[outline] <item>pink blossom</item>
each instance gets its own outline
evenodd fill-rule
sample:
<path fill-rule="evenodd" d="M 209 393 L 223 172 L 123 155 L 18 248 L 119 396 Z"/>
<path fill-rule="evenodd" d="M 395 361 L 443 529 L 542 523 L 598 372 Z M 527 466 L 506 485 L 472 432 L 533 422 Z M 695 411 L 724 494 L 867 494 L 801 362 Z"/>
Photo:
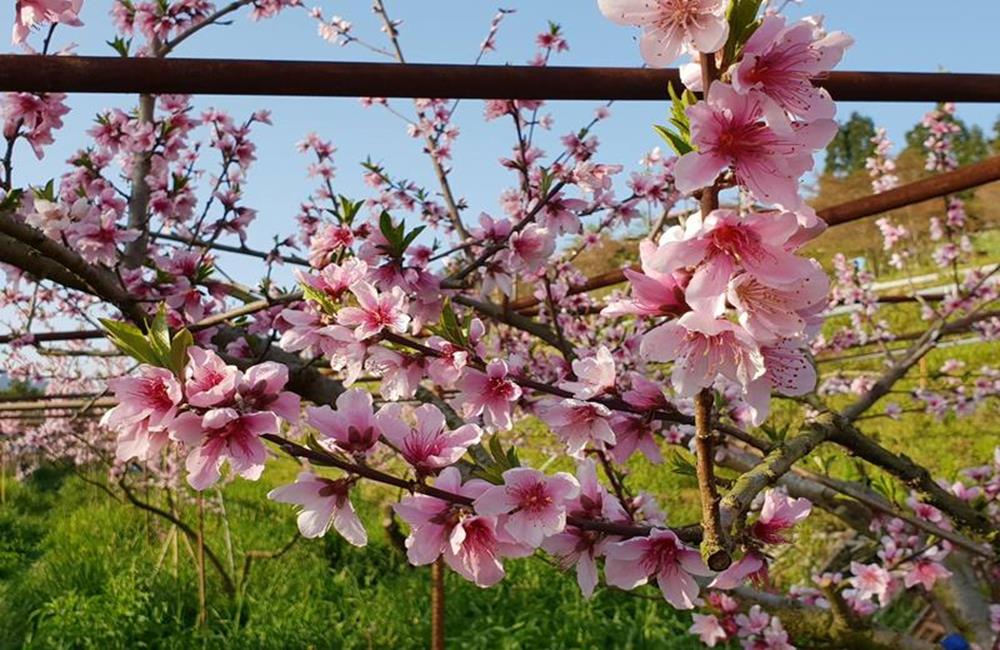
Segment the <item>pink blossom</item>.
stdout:
<path fill-rule="evenodd" d="M 277 416 L 268 412 L 241 414 L 232 408 L 217 408 L 209 411 L 203 416 L 191 412 L 183 413 L 170 426 L 171 436 L 191 448 L 185 464 L 188 474 L 188 482 L 195 490 L 204 490 L 218 481 L 222 464 L 227 460 L 233 473 L 249 480 L 257 480 L 263 471 L 267 453 L 266 448 L 260 439 L 261 435 L 279 433 L 279 422 Z"/>
<path fill-rule="evenodd" d="M 763 582 L 767 575 L 767 561 L 761 553 L 755 550 L 750 550 L 741 558 L 715 577 L 709 585 L 711 589 L 728 590 L 733 589 L 743 584 L 749 579 L 759 583 Z"/>
<path fill-rule="evenodd" d="M 367 544 L 367 534 L 356 513 L 349 497 L 349 493 L 352 483 L 352 479 L 326 479 L 310 472 L 300 472 L 295 483 L 271 490 L 267 496 L 274 501 L 299 505 L 300 511 L 297 520 L 298 527 L 302 535 L 307 538 L 316 538 L 325 535 L 331 524 L 351 545 L 362 547 Z"/>
<path fill-rule="evenodd" d="M 186 367 L 185 392 L 189 403 L 196 407 L 211 407 L 230 401 L 235 394 L 237 382 L 242 378 L 238 369 L 227 364 L 213 351 L 197 347 L 192 347 L 188 350 L 189 362 Z"/>
<path fill-rule="evenodd" d="M 444 416 L 435 405 L 425 404 L 415 409 L 416 427 L 412 427 L 403 420 L 401 406 L 394 404 L 384 406 L 375 417 L 375 423 L 381 434 L 402 454 L 403 458 L 420 472 L 426 474 L 432 473 L 455 463 L 464 455 L 468 447 L 479 442 L 483 432 L 474 424 L 465 424 L 452 431 L 447 430 Z"/>
<path fill-rule="evenodd" d="M 394 508 L 395 512 L 410 525 L 411 531 L 406 541 L 408 560 L 415 565 L 429 564 L 441 556 L 447 565 L 461 575 L 481 587 L 491 586 L 504 577 L 504 571 L 501 561 L 501 551 L 515 551 L 514 547 L 500 540 L 496 533 L 496 523 L 493 518 L 476 516 L 467 507 L 422 494 L 404 497 Z M 475 499 L 490 486 L 484 481 L 475 479 L 463 484 L 457 467 L 447 467 L 436 479 L 434 487 L 462 497 Z"/>
<path fill-rule="evenodd" d="M 501 557 L 523 557 L 531 554 L 532 549 L 516 543 L 504 532 L 498 529 L 495 518 L 475 515 L 468 507 L 425 495 L 418 494 L 403 498 L 394 508 L 401 518 L 411 526 L 411 533 L 406 542 L 408 558 L 411 563 L 419 565 L 428 564 L 441 556 L 449 567 L 480 587 L 490 587 L 505 576 Z M 474 499 L 483 493 L 491 484 L 475 479 L 463 484 L 457 467 L 447 467 L 435 481 L 435 487 L 467 499 Z"/>
<path fill-rule="evenodd" d="M 560 532 L 565 528 L 566 516 L 566 502 L 579 494 L 579 483 L 572 475 L 562 472 L 549 477 L 536 469 L 518 467 L 503 472 L 504 485 L 490 487 L 475 500 L 475 508 L 478 513 L 485 516 L 508 515 L 501 520 L 506 531 L 516 541 L 534 548 L 540 546 L 544 538 Z"/>
<path fill-rule="evenodd" d="M 808 320 L 803 314 L 808 314 L 810 309 L 825 303 L 829 287 L 828 277 L 817 264 L 816 272 L 779 287 L 770 286 L 760 281 L 756 276 L 746 273 L 735 276 L 730 281 L 725 295 L 738 312 L 740 324 L 756 339 L 761 342 L 804 337 Z"/>
<path fill-rule="evenodd" d="M 359 281 L 351 286 L 351 291 L 358 300 L 358 307 L 347 307 L 340 310 L 337 315 L 338 324 L 355 328 L 355 335 L 358 340 L 364 340 L 379 333 L 386 328 L 397 333 L 405 332 L 411 319 L 405 310 L 406 299 L 402 288 L 394 286 L 391 291 L 380 293 L 367 281 Z"/>
<path fill-rule="evenodd" d="M 24 92 L 12 92 L 4 95 L 3 116 L 3 135 L 9 139 L 22 134 L 39 160 L 44 157 L 44 147 L 54 142 L 53 131 L 63 127 L 62 118 L 71 110 L 64 102 L 66 95 L 62 93 L 49 93 L 39 94 Z"/>
<path fill-rule="evenodd" d="M 79 19 L 79 13 L 82 6 L 83 0 L 15 0 L 14 6 L 15 18 L 13 29 L 12 41 L 15 45 L 24 42 L 31 28 L 42 23 L 60 23 L 72 26 L 79 26 L 83 24 Z"/>
<path fill-rule="evenodd" d="M 702 561 L 698 552 L 683 545 L 674 532 L 669 530 L 655 529 L 646 537 L 638 537 L 609 545 L 606 550 L 605 575 L 608 584 L 628 591 L 646 583 L 651 575 L 655 577 L 665 600 L 677 609 L 693 609 L 699 592 L 699 587 L 693 576 L 707 576 L 712 574 Z"/>
<path fill-rule="evenodd" d="M 32 209 L 27 212 L 26 223 L 44 232 L 48 237 L 58 239 L 63 231 L 70 225 L 71 220 L 59 203 L 39 198 L 35 198 L 32 203 Z"/>
<path fill-rule="evenodd" d="M 615 363 L 607 346 L 600 346 L 595 356 L 581 359 L 574 360 L 571 365 L 578 381 L 564 381 L 560 383 L 560 387 L 573 393 L 574 397 L 581 400 L 589 399 L 615 388 Z"/>
<path fill-rule="evenodd" d="M 953 573 L 944 567 L 939 556 L 929 554 L 914 561 L 903 577 L 904 587 L 910 588 L 918 584 L 922 585 L 926 591 L 930 592 L 938 580 L 948 579 Z"/>
<path fill-rule="evenodd" d="M 876 564 L 862 564 L 855 561 L 851 561 L 851 572 L 854 576 L 849 579 L 851 586 L 857 591 L 856 596 L 860 599 L 868 599 L 874 596 L 878 598 L 881 605 L 886 605 L 889 599 L 892 582 L 892 577 L 886 569 Z"/>
<path fill-rule="evenodd" d="M 326 224 L 323 228 L 310 239 L 309 260 L 311 266 L 318 269 L 323 269 L 330 264 L 331 259 L 335 257 L 338 251 L 350 248 L 354 241 L 354 234 L 350 227 L 330 224 Z"/>
<path fill-rule="evenodd" d="M 644 359 L 661 362 L 673 361 L 672 382 L 678 393 L 683 396 L 693 396 L 699 389 L 711 386 L 720 374 L 745 386 L 764 374 L 765 368 L 763 355 L 749 334 L 739 326 L 728 321 L 709 317 L 697 312 L 689 312 L 676 321 L 666 323 L 645 334 L 640 345 L 640 353 Z"/>
<path fill-rule="evenodd" d="M 728 635 L 716 616 L 711 614 L 705 615 L 695 613 L 692 615 L 693 623 L 688 630 L 689 633 L 698 635 L 701 642 L 710 647 L 714 647 L 720 641 L 725 641 Z"/>
<path fill-rule="evenodd" d="M 771 392 L 774 391 L 787 396 L 798 396 L 807 394 L 815 388 L 817 380 L 816 368 L 803 348 L 795 346 L 793 342 L 783 341 L 770 346 L 766 345 L 759 348 L 763 358 L 765 373 L 745 386 L 744 398 L 749 408 L 752 422 L 758 426 L 765 421 L 769 413 Z"/>
<path fill-rule="evenodd" d="M 503 540 L 495 520 L 489 517 L 475 516 L 464 519 L 461 523 L 462 538 L 459 546 L 452 542 L 443 554 L 446 564 L 461 575 L 481 587 L 492 586 L 505 575 L 500 559 L 505 549 L 516 548 L 515 544 Z"/>
<path fill-rule="evenodd" d="M 372 395 L 364 390 L 355 388 L 346 391 L 337 397 L 335 411 L 326 405 L 307 408 L 306 413 L 308 423 L 319 431 L 322 437 L 321 441 L 327 440 L 344 452 L 359 455 L 368 454 L 378 441 L 379 434 L 374 416 Z"/>
<path fill-rule="evenodd" d="M 684 228 L 676 225 L 665 233 L 663 243 L 650 261 L 650 266 L 660 272 L 667 273 L 690 267 L 697 267 L 686 289 L 686 299 L 693 309 L 719 316 L 724 311 L 727 289 L 733 275 L 741 268 L 757 283 L 744 289 L 741 281 L 734 289 L 734 294 L 743 288 L 746 295 L 743 304 L 759 291 L 756 285 L 782 289 L 769 296 L 772 302 L 754 311 L 754 324 L 763 327 L 778 320 L 772 311 L 780 311 L 782 297 L 791 300 L 788 310 L 800 304 L 814 304 L 816 293 L 825 293 L 823 281 L 813 263 L 788 251 L 785 245 L 799 228 L 795 213 L 741 215 L 734 211 L 723 209 L 713 211 L 703 218 L 696 214 L 688 218 Z M 798 322 L 789 325 L 781 321 L 778 329 L 794 329 Z"/>
<path fill-rule="evenodd" d="M 725 44 L 729 32 L 726 17 L 727 3 L 720 0 L 660 0 L 653 2 L 646 0 L 599 0 L 599 7 L 605 16 L 618 24 L 639 26 L 644 29 L 639 48 L 644 59 L 650 66 L 665 67 L 678 58 L 682 52 L 715 52 Z"/>
<path fill-rule="evenodd" d="M 438 355 L 428 360 L 427 374 L 434 383 L 444 386 L 451 386 L 460 378 L 470 355 L 465 349 L 437 336 L 432 336 L 427 341 L 427 345 L 438 352 Z"/>
<path fill-rule="evenodd" d="M 573 181 L 585 192 L 597 195 L 595 199 L 612 188 L 612 175 L 622 172 L 622 165 L 610 165 L 586 161 L 577 163 L 573 170 Z"/>
<path fill-rule="evenodd" d="M 724 169 L 731 167 L 738 183 L 748 188 L 758 200 L 766 203 L 779 204 L 786 209 L 795 209 L 803 201 L 798 193 L 799 178 L 813 167 L 812 151 L 824 147 L 836 133 L 837 125 L 833 120 L 823 119 L 797 126 L 788 133 L 778 132 L 766 123 L 766 107 L 757 95 L 741 95 L 727 84 L 716 81 L 710 87 L 707 101 L 690 106 L 686 111 L 691 123 L 691 140 L 698 150 L 684 154 L 677 162 L 674 169 L 676 188 L 686 194 L 711 184 Z"/>
<path fill-rule="evenodd" d="M 181 386 L 171 372 L 165 369 L 144 365 L 139 368 L 139 377 L 123 377 L 109 380 L 108 384 L 120 403 L 102 416 L 101 424 L 112 429 L 143 423 L 148 429 L 161 430 L 169 425 L 176 418 L 177 408 L 183 398 Z"/>
<path fill-rule="evenodd" d="M 282 390 L 288 382 L 288 366 L 271 361 L 267 361 L 249 368 L 240 380 L 237 389 L 244 404 L 253 410 L 271 411 L 293 425 L 298 422 L 300 411 L 300 397 L 294 393 Z"/>
<path fill-rule="evenodd" d="M 464 371 L 458 385 L 460 392 L 458 402 L 462 407 L 465 417 L 473 417 L 483 414 L 485 426 L 489 429 L 509 430 L 512 426 L 511 412 L 512 404 L 520 398 L 522 392 L 519 386 L 508 377 L 508 366 L 503 360 L 494 360 L 487 365 L 486 373 L 467 367 Z"/>
<path fill-rule="evenodd" d="M 811 80 L 828 72 L 839 63 L 845 51 L 854 40 L 839 31 L 822 37 L 816 23 L 803 20 L 787 26 L 784 17 L 772 14 L 765 16 L 744 47 L 742 58 L 732 71 L 733 88 L 741 93 L 760 93 L 779 110 L 807 121 L 833 118 L 837 110 L 827 91 L 812 86 Z"/>
<path fill-rule="evenodd" d="M 380 346 L 375 346 L 368 357 L 367 366 L 370 370 L 382 376 L 380 387 L 380 395 L 387 400 L 394 401 L 413 397 L 424 375 L 424 360 L 418 357 L 401 354 Z"/>
<path fill-rule="evenodd" d="M 639 246 L 642 269 L 641 273 L 627 267 L 623 272 L 632 289 L 632 298 L 610 302 L 601 312 L 604 316 L 618 316 L 628 314 L 647 316 L 677 316 L 689 310 L 684 294 L 684 286 L 689 278 L 685 272 L 672 272 L 662 273 L 652 267 L 652 263 L 656 256 L 657 245 L 649 240 L 643 240 Z"/>
<path fill-rule="evenodd" d="M 111 267 L 115 265 L 119 256 L 117 245 L 121 243 L 133 241 L 139 236 L 139 232 L 131 229 L 119 229 L 116 223 L 116 213 L 112 210 L 107 210 L 99 217 L 86 219 L 71 225 L 66 231 L 67 240 L 75 247 L 86 261 Z"/>
<path fill-rule="evenodd" d="M 567 446 L 567 454 L 578 456 L 589 443 L 599 449 L 616 444 L 616 438 L 609 422 L 612 413 L 607 407 L 599 403 L 568 399 L 549 401 L 538 415 Z"/>
<path fill-rule="evenodd" d="M 764 494 L 764 500 L 759 519 L 751 529 L 751 533 L 758 539 L 768 544 L 778 544 L 787 543 L 787 539 L 783 536 L 783 532 L 791 528 L 810 514 L 812 505 L 807 498 L 791 498 L 781 489 L 769 489 Z"/>
<path fill-rule="evenodd" d="M 564 531 L 546 538 L 542 543 L 543 550 L 556 557 L 560 565 L 565 568 L 575 565 L 578 584 L 585 599 L 591 597 L 598 581 L 598 575 L 596 558 L 602 555 L 604 547 L 619 538 L 605 536 L 593 531 L 568 526 Z M 567 513 L 584 518 L 623 522 L 628 520 L 627 514 L 618 501 L 605 490 L 598 481 L 594 460 L 586 459 L 578 464 L 577 477 L 580 487 L 580 493 L 567 504 Z"/>
<path fill-rule="evenodd" d="M 125 461 L 135 457 L 141 460 L 151 460 L 156 458 L 169 441 L 169 434 L 165 429 L 151 430 L 146 420 L 122 425 L 117 436 L 115 456 L 118 461 Z"/>
<path fill-rule="evenodd" d="M 771 617 L 767 612 L 763 611 L 759 605 L 753 605 L 747 614 L 740 614 L 734 619 L 738 626 L 738 634 L 742 637 L 746 637 L 760 634 L 764 632 L 770 622 Z"/>
<path fill-rule="evenodd" d="M 650 422 L 646 417 L 624 413 L 615 413 L 611 419 L 611 425 L 615 438 L 615 444 L 609 451 L 616 462 L 625 463 L 636 451 L 640 451 L 650 462 L 657 464 L 662 462 L 662 455 L 656 435 L 659 426 L 659 422 Z"/>
<path fill-rule="evenodd" d="M 522 230 L 511 235 L 508 244 L 510 251 L 511 264 L 513 268 L 530 273 L 536 271 L 544 265 L 555 250 L 555 238 L 552 232 L 543 227 L 532 224 Z"/>
<path fill-rule="evenodd" d="M 661 385 L 648 379 L 640 373 L 634 371 L 629 375 L 632 387 L 623 394 L 623 399 L 630 405 L 637 408 L 646 410 L 665 408 L 668 404 Z"/>
<path fill-rule="evenodd" d="M 335 300 L 339 300 L 350 288 L 354 283 L 364 280 L 368 268 L 365 262 L 356 258 L 350 258 L 342 264 L 326 264 L 318 274 L 305 273 L 300 271 L 296 272 L 296 276 L 300 281 L 322 291 Z"/>

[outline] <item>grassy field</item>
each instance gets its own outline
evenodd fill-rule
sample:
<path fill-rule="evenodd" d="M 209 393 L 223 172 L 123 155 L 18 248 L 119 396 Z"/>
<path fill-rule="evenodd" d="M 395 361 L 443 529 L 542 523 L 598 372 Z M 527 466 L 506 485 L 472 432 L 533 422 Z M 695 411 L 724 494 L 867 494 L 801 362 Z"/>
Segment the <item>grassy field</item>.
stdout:
<path fill-rule="evenodd" d="M 180 544 L 176 566 L 169 545 L 161 562 L 165 528 L 133 507 L 117 503 L 78 477 L 52 469 L 20 485 L 11 486 L 0 512 L 0 648 L 426 648 L 428 636 L 429 569 L 410 567 L 381 527 L 383 516 L 376 508 L 361 508 L 373 540 L 367 549 L 355 549 L 333 534 L 319 540 L 301 540 L 281 559 L 258 561 L 253 567 L 242 604 L 225 596 L 215 576 L 209 573 L 209 622 L 196 630 L 197 596 L 194 565 L 185 544 Z M 446 579 L 449 648 L 586 648 L 699 647 L 684 634 L 690 620 L 665 606 L 651 591 L 634 595 L 601 589 L 590 602 L 581 600 L 574 580 L 538 558 L 508 563 L 509 577 L 498 587 L 484 591 L 451 574 Z M 259 483 L 240 481 L 225 488 L 224 496 L 237 564 L 245 550 L 277 549 L 295 534 L 293 512 L 263 498 L 270 486 L 293 475 L 294 465 L 281 460 Z M 220 516 L 208 515 L 208 541 L 227 562 Z"/>

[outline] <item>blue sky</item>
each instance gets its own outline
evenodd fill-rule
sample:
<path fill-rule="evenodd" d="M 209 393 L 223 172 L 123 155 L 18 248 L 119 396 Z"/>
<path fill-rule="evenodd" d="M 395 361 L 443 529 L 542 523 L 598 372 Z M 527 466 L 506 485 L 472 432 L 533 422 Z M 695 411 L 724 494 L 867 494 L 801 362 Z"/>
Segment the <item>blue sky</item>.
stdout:
<path fill-rule="evenodd" d="M 247 204 L 260 212 L 251 242 L 264 246 L 273 234 L 289 231 L 298 206 L 314 185 L 305 175 L 306 159 L 295 151 L 294 143 L 313 130 L 338 146 L 336 190 L 355 197 L 366 196 L 357 162 L 368 156 L 385 163 L 393 173 L 433 187 L 430 169 L 417 141 L 407 137 L 402 123 L 382 110 L 362 108 L 356 99 L 338 99 L 201 97 L 196 106 L 226 108 L 239 118 L 258 108 L 273 108 L 274 126 L 257 128 L 258 158 L 248 185 Z M 534 37 L 551 19 L 562 25 L 571 49 L 554 60 L 557 65 L 640 66 L 634 31 L 608 22 L 592 0 L 508 1 L 502 5 L 478 0 L 386 0 L 391 15 L 402 20 L 402 44 L 410 62 L 471 62 L 498 5 L 518 10 L 506 19 L 498 39 L 499 51 L 488 56 L 486 63 L 523 63 L 533 55 Z M 946 6 L 927 0 L 806 0 L 803 6 L 789 11 L 793 15 L 825 14 L 827 28 L 847 31 L 857 40 L 840 69 L 976 72 L 995 72 L 999 59 L 991 48 L 1000 19 L 1000 2 L 989 0 L 951 0 Z M 176 56 L 326 60 L 378 60 L 362 48 L 333 46 L 318 37 L 314 21 L 301 11 L 289 11 L 273 20 L 252 24 L 243 13 L 232 26 L 208 29 L 181 46 Z M 513 138 L 510 121 L 482 122 L 480 101 L 465 101 L 455 117 L 462 131 L 454 150 L 454 188 L 470 202 L 470 218 L 482 211 L 497 213 L 499 192 L 515 182 L 510 172 L 499 167 L 496 158 L 509 153 Z M 649 125 L 662 120 L 665 104 L 656 102 L 619 102 L 597 132 L 602 144 L 600 160 L 634 166 L 642 154 L 658 142 Z M 65 171 L 64 159 L 81 143 L 95 111 L 108 105 L 131 106 L 135 100 L 127 97 L 80 95 L 71 98 L 72 111 L 56 143 L 39 164 L 26 148 L 18 151 L 15 183 L 40 183 Z M 57 30 L 56 44 L 79 43 L 79 54 L 106 55 L 112 51 L 103 43 L 114 35 L 107 13 L 110 0 L 85 0 L 83 15 L 85 28 Z M 854 110 L 871 115 L 879 125 L 887 126 L 894 142 L 932 106 L 928 104 L 843 103 L 839 112 L 844 117 Z M 596 102 L 551 102 L 548 108 L 556 119 L 555 128 L 538 143 L 553 155 L 559 151 L 558 136 L 576 129 L 591 117 Z M 355 23 L 357 33 L 371 41 L 381 40 L 368 0 L 316 1 L 326 15 L 339 14 Z M 990 130 L 1000 108 L 993 105 L 961 105 L 959 115 Z M 0 25 L 11 25 L 13 3 L 8 1 L 0 11 Z"/>

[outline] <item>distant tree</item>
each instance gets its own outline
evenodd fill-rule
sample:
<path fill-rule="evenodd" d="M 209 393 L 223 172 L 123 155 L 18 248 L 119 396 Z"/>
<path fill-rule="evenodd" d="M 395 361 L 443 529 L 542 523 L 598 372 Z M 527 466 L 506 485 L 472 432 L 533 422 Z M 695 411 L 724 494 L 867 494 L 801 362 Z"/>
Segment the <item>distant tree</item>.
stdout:
<path fill-rule="evenodd" d="M 43 395 L 44 391 L 38 386 L 19 380 L 10 381 L 5 374 L 0 374 L 0 396 L 9 397 L 30 397 Z"/>
<path fill-rule="evenodd" d="M 991 144 L 987 139 L 981 127 L 977 125 L 969 126 L 960 118 L 952 116 L 946 119 L 957 125 L 959 130 L 954 139 L 954 151 L 960 165 L 963 165 L 979 161 L 990 155 Z M 907 149 L 923 152 L 923 144 L 928 137 L 928 129 L 919 123 L 905 135 Z M 995 133 L 1000 125 L 1000 119 L 994 127 Z M 998 143 L 996 137 L 992 144 L 993 149 Z"/>
<path fill-rule="evenodd" d="M 865 161 L 874 151 L 874 144 L 870 141 L 875 134 L 875 126 L 872 119 L 853 111 L 850 118 L 839 126 L 838 132 L 827 148 L 825 167 L 825 173 L 837 175 L 847 175 L 857 170 L 864 169 Z"/>

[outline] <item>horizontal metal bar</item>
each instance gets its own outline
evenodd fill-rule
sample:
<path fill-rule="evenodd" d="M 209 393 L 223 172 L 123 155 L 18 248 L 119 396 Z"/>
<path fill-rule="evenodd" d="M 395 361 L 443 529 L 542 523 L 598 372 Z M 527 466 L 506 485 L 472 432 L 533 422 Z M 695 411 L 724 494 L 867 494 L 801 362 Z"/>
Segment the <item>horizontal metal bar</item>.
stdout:
<path fill-rule="evenodd" d="M 661 100 L 667 96 L 667 83 L 680 84 L 678 70 L 616 67 L 496 66 L 165 58 L 135 58 L 19 55 L 0 55 L 0 90 L 11 91 L 287 96 L 406 97 L 474 98 L 490 99 Z M 1000 75 L 980 74 L 838 71 L 818 81 L 837 101 L 933 102 L 937 101 L 1000 102 Z"/>
<path fill-rule="evenodd" d="M 878 194 L 874 194 L 819 210 L 818 214 L 831 226 L 850 222 L 860 218 L 875 215 L 949 194 L 961 192 L 1000 179 L 1000 155 L 982 161 L 961 167 L 949 172 L 937 174 Z"/>

